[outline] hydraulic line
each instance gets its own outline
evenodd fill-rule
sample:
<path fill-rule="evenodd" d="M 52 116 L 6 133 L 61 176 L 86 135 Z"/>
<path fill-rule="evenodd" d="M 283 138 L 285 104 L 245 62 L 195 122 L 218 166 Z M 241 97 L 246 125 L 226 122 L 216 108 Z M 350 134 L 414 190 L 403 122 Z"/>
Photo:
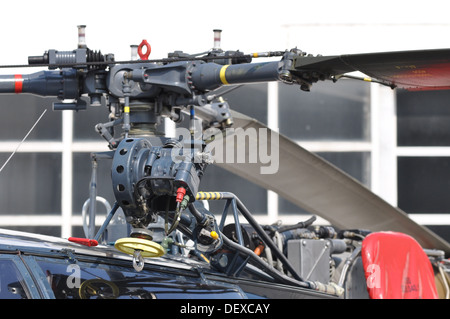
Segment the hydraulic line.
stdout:
<path fill-rule="evenodd" d="M 294 225 L 281 227 L 277 230 L 280 233 L 291 230 L 299 228 L 306 228 L 312 224 L 316 220 L 316 216 L 313 216 L 307 220 L 303 222 L 300 222 Z"/>
<path fill-rule="evenodd" d="M 259 224 L 237 196 L 232 193 L 228 192 L 198 192 L 196 196 L 196 200 L 203 199 L 225 199 L 232 200 L 232 205 L 236 205 L 236 207 L 257 233 L 264 242 L 271 250 L 274 256 L 280 261 L 296 280 L 303 281 L 303 280 L 299 275 L 287 258 Z M 236 223 L 238 220 L 235 215 Z M 237 235 L 240 235 L 239 231 Z"/>
<path fill-rule="evenodd" d="M 294 278 L 300 281 L 304 281 L 298 274 L 286 257 L 278 248 L 275 244 L 253 217 L 251 214 L 243 204 L 237 197 L 233 195 L 237 203 L 238 208 L 240 211 L 255 230 L 263 241 L 271 248 L 273 253 L 282 263 L 291 274 Z"/>
<path fill-rule="evenodd" d="M 195 206 L 192 202 L 188 206 L 190 212 L 194 217 L 199 225 L 204 225 L 207 219 L 205 215 L 200 212 Z"/>
<path fill-rule="evenodd" d="M 306 282 L 296 280 L 285 275 L 276 270 L 273 266 L 268 264 L 257 255 L 251 250 L 245 247 L 234 242 L 221 233 L 223 240 L 224 244 L 244 255 L 251 258 L 254 261 L 260 266 L 267 270 L 268 274 L 274 278 L 286 284 L 293 285 L 305 288 L 310 288 L 310 285 Z"/>
<path fill-rule="evenodd" d="M 361 247 L 356 247 L 358 248 L 355 248 L 350 257 L 347 258 L 343 267 L 340 278 L 337 286 L 344 287 L 345 282 L 347 274 L 349 269 L 352 265 L 356 258 L 360 253 L 361 251 Z"/>

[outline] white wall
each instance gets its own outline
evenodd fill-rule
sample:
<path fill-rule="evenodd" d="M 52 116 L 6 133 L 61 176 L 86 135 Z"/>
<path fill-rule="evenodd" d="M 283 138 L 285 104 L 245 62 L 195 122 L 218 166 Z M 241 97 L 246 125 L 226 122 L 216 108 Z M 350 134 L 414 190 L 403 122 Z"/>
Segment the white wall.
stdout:
<path fill-rule="evenodd" d="M 2 1 L 0 17 L 0 39 L 2 46 L 0 53 L 0 64 L 25 64 L 29 55 L 38 55 L 49 49 L 70 50 L 75 48 L 77 41 L 77 24 L 87 24 L 87 44 L 92 49 L 99 49 L 104 53 L 114 52 L 117 60 L 129 59 L 129 44 L 139 44 L 144 37 L 152 46 L 152 57 L 157 58 L 165 57 L 167 52 L 178 50 L 193 53 L 211 48 L 213 44 L 212 28 L 223 28 L 222 47 L 226 49 L 238 49 L 245 52 L 272 50 L 283 50 L 295 46 L 309 53 L 335 54 L 397 49 L 416 49 L 428 47 L 450 47 L 448 14 L 445 0 L 416 1 L 392 1 L 387 0 L 367 1 L 313 1 L 287 0 L 278 2 L 229 0 L 220 2 L 208 1 L 184 1 L 180 0 L 164 1 L 137 0 L 128 2 L 120 1 L 60 1 L 50 0 L 32 1 Z"/>

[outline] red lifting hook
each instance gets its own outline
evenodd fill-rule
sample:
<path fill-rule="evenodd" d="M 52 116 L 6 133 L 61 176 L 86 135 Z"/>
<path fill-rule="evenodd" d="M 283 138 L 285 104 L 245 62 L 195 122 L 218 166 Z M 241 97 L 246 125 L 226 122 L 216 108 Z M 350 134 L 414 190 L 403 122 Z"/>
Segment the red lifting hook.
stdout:
<path fill-rule="evenodd" d="M 148 60 L 148 58 L 151 52 L 151 47 L 149 43 L 144 38 L 138 47 L 138 53 L 142 61 L 143 60 Z M 145 46 L 146 48 L 146 50 L 145 55 L 142 51 L 142 48 Z"/>

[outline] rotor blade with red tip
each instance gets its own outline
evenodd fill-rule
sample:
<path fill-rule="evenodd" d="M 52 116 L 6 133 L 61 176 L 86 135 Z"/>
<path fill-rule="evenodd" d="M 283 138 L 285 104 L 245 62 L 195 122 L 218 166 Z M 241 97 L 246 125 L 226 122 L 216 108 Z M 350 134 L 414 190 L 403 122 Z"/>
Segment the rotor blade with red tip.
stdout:
<path fill-rule="evenodd" d="M 300 75 L 305 72 L 309 73 L 314 72 L 333 76 L 342 75 L 350 72 L 359 71 L 369 76 L 390 86 L 410 90 L 431 90 L 450 89 L 450 49 L 435 49 L 429 50 L 402 51 L 343 55 L 338 56 L 298 57 L 295 61 L 293 69 L 294 74 Z"/>

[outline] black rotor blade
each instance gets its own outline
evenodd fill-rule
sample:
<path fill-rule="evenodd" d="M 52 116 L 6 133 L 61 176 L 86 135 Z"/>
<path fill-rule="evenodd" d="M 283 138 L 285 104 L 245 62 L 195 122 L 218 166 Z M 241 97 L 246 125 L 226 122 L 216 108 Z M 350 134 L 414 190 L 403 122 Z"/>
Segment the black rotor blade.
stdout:
<path fill-rule="evenodd" d="M 312 72 L 329 76 L 338 76 L 350 72 L 359 71 L 390 86 L 410 90 L 429 90 L 450 89 L 450 49 L 436 49 L 432 50 L 424 50 L 354 54 L 335 56 L 320 56 L 314 57 L 310 56 L 298 57 L 295 61 L 292 72 L 297 75 L 304 77 L 303 75 L 310 76 Z"/>
<path fill-rule="evenodd" d="M 278 136 L 279 146 L 279 161 L 278 170 L 273 174 L 261 174 L 261 167 L 267 167 L 269 163 L 241 163 L 234 161 L 230 163 L 217 163 L 215 164 L 262 187 L 271 190 L 300 207 L 327 220 L 333 225 L 341 229 L 367 229 L 373 231 L 396 231 L 405 233 L 413 237 L 425 248 L 443 250 L 446 255 L 450 254 L 450 244 L 427 228 L 418 224 L 409 218 L 406 213 L 388 203 L 372 192 L 359 182 L 320 157 L 308 151 L 289 139 L 272 131 L 256 120 L 234 111 L 231 111 L 235 122 L 234 128 L 253 129 L 257 132 L 260 128 L 265 129 Z M 255 152 L 255 148 L 250 148 L 249 145 L 258 145 L 265 138 L 260 134 L 256 139 L 249 133 L 247 143 L 229 143 L 235 136 L 227 136 L 224 140 L 224 144 L 234 145 L 234 155 L 243 151 L 248 159 L 251 152 Z M 271 134 L 267 134 L 268 139 L 267 146 L 270 151 L 270 145 Z M 218 157 L 216 152 L 216 162 Z"/>

